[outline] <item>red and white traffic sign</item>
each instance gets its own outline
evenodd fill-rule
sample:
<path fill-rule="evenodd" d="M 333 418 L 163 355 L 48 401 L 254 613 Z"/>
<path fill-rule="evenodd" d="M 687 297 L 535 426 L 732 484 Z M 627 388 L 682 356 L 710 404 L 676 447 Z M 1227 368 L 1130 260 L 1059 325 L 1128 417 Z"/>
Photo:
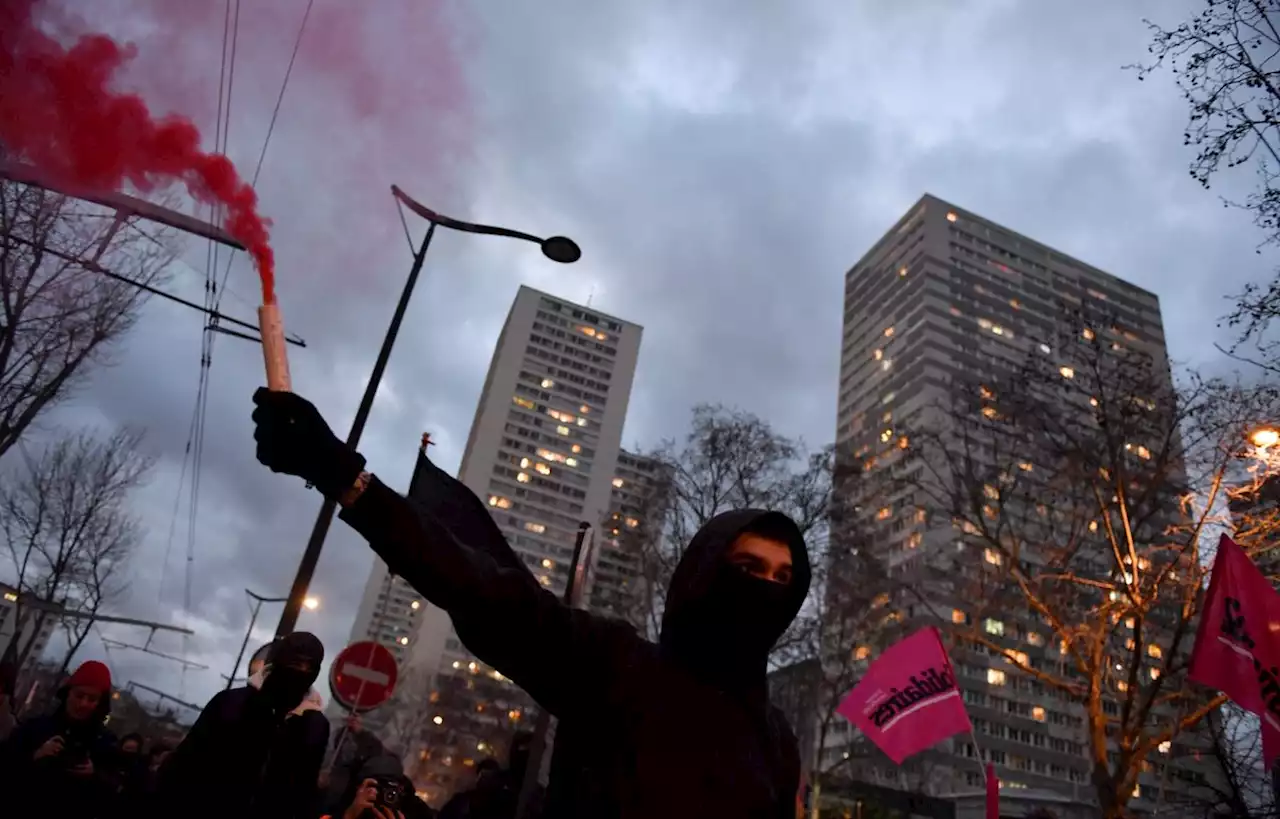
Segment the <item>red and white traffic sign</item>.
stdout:
<path fill-rule="evenodd" d="M 372 641 L 361 641 L 349 645 L 338 654 L 331 667 L 329 682 L 332 696 L 340 705 L 357 712 L 368 711 L 386 702 L 394 693 L 398 675 L 396 659 L 386 647 Z"/>

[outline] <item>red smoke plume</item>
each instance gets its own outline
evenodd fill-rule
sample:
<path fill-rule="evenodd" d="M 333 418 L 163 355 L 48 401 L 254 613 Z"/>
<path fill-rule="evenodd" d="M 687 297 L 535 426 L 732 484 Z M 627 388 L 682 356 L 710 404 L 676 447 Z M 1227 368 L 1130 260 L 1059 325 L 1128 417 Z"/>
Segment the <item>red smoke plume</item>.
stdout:
<path fill-rule="evenodd" d="M 199 131 L 189 119 L 172 115 L 154 119 L 141 97 L 111 90 L 114 74 L 136 53 L 131 45 L 122 46 L 102 35 L 85 35 L 67 48 L 40 31 L 35 15 L 37 0 L 0 0 L 0 146 L 4 151 L 78 185 L 98 189 L 117 189 L 127 183 L 144 193 L 180 181 L 197 201 L 226 206 L 226 230 L 248 247 L 261 276 L 264 303 L 274 303 L 274 261 L 268 234 L 269 222 L 257 212 L 257 196 L 225 156 L 201 151 Z"/>

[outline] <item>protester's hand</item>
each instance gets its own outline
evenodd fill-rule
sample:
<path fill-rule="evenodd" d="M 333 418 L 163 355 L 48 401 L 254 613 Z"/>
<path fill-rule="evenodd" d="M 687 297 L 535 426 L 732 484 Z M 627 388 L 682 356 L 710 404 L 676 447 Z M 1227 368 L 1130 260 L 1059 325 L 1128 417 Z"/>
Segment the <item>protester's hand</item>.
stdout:
<path fill-rule="evenodd" d="M 337 497 L 352 486 L 364 466 L 364 459 L 336 437 L 314 405 L 296 394 L 259 388 L 252 397 L 256 407 L 253 413 L 258 460 L 273 470 L 303 478 L 329 497 Z"/>
<path fill-rule="evenodd" d="M 67 769 L 69 774 L 74 776 L 83 777 L 93 776 L 94 768 L 91 760 L 85 759 L 84 761 L 74 766 Z"/>
<path fill-rule="evenodd" d="M 34 760 L 39 760 L 58 755 L 64 749 L 64 739 L 60 736 L 53 736 L 42 744 L 36 751 L 34 755 Z"/>
<path fill-rule="evenodd" d="M 344 813 L 343 819 L 360 819 L 366 810 L 374 810 L 374 806 L 377 796 L 377 784 L 374 779 L 368 778 L 362 781 L 351 803 Z"/>

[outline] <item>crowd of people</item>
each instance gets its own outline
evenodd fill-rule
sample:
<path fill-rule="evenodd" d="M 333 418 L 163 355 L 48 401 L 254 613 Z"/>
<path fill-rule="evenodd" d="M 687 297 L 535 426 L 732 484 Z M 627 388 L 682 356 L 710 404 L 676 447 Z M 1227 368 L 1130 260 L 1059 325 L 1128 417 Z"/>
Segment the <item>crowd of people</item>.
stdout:
<path fill-rule="evenodd" d="M 295 632 L 254 656 L 247 685 L 216 694 L 176 748 L 133 732 L 117 738 L 109 726 L 113 682 L 107 665 L 96 661 L 83 662 L 58 688 L 51 712 L 18 721 L 0 744 L 0 814 L 15 819 L 165 819 L 172 817 L 270 817 L 282 819 L 433 819 L 437 814 L 418 797 L 400 762 L 353 715 L 330 738 L 329 721 L 320 712 L 312 685 L 324 655 L 318 640 L 310 634 Z M 475 789 L 455 796 L 442 815 L 454 819 L 514 819 L 515 795 L 524 766 L 516 761 L 528 744 L 512 752 L 516 768 L 503 769 L 490 759 L 478 764 Z"/>

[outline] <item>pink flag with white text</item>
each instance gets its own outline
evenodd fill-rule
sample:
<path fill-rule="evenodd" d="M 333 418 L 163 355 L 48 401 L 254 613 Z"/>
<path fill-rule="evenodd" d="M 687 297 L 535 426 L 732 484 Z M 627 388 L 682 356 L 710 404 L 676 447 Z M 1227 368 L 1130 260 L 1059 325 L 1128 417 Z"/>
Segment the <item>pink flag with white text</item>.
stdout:
<path fill-rule="evenodd" d="M 955 680 L 955 675 L 937 628 L 927 627 L 891 646 L 872 662 L 863 678 L 838 707 L 836 712 L 852 722 L 897 764 L 955 734 L 972 731 L 972 726 Z"/>

